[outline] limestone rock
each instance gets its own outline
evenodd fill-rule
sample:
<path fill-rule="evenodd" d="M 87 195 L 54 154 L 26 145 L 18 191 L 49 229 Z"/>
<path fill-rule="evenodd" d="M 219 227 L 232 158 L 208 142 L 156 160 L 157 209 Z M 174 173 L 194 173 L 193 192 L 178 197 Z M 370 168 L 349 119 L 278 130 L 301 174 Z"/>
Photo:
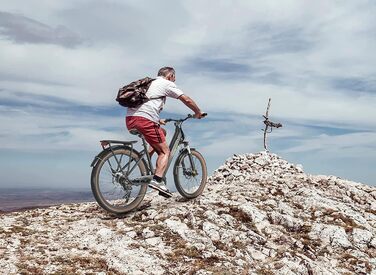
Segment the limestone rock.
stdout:
<path fill-rule="evenodd" d="M 312 239 L 316 239 L 321 241 L 324 245 L 329 245 L 334 247 L 338 247 L 347 248 L 351 247 L 352 245 L 348 239 L 345 231 L 344 228 L 335 225 L 315 224 L 314 223 L 312 230 L 309 235 Z"/>
<path fill-rule="evenodd" d="M 254 154 L 233 155 L 209 177 L 206 190 L 200 197 L 189 201 L 181 200 L 177 194 L 168 200 L 158 196 L 155 192 L 148 192 L 140 209 L 122 218 L 115 218 L 104 211 L 95 203 L 72 204 L 12 213 L 0 213 L 0 269 L 3 274 L 305 274 L 376 274 L 376 188 L 331 176 L 305 174 L 301 165 L 294 165 L 274 154 L 262 152 Z"/>

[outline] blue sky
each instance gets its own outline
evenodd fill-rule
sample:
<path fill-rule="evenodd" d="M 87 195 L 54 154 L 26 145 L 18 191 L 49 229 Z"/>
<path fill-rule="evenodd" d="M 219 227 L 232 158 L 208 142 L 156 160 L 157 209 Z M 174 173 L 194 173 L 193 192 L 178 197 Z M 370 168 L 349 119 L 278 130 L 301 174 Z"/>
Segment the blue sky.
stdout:
<path fill-rule="evenodd" d="M 86 0 L 48 1 L 5 1 L 0 6 L 0 157 L 0 187 L 89 187 L 90 161 L 100 149 L 98 141 L 102 139 L 132 139 L 125 129 L 124 120 L 125 111 L 114 100 L 118 88 L 133 80 L 146 76 L 154 76 L 159 68 L 167 65 L 175 67 L 177 74 L 177 85 L 197 102 L 209 115 L 207 119 L 187 123 L 185 129 L 191 143 L 206 155 L 210 172 L 234 153 L 255 153 L 263 150 L 262 131 L 262 119 L 269 96 L 272 100 L 270 114 L 273 121 L 281 122 L 284 127 L 273 132 L 269 139 L 271 151 L 292 162 L 302 164 L 306 172 L 316 174 L 330 174 L 375 186 L 376 142 L 376 17 L 376 4 L 372 1 L 233 1 L 212 1 L 90 1 Z M 190 111 L 180 102 L 169 99 L 162 117 L 183 116 Z M 170 125 L 168 131 L 170 138 L 173 129 Z"/>

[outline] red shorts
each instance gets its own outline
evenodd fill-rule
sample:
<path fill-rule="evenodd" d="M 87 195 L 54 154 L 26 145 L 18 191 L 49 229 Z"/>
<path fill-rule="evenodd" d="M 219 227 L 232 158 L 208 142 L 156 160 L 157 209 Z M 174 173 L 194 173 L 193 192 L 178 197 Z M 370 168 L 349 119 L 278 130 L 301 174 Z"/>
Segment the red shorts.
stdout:
<path fill-rule="evenodd" d="M 165 136 L 165 130 L 161 128 L 159 124 L 152 121 L 143 117 L 137 116 L 130 116 L 126 117 L 126 125 L 129 131 L 131 129 L 136 129 L 143 135 L 147 142 L 151 145 L 159 143 L 163 143 L 166 141 Z"/>

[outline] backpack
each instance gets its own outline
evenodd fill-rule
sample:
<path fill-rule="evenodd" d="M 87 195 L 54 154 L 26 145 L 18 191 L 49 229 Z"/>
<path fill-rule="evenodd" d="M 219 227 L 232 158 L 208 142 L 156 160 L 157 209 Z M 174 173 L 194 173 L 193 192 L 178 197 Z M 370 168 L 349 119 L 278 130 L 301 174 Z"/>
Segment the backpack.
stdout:
<path fill-rule="evenodd" d="M 137 107 L 150 100 L 146 95 L 146 93 L 152 81 L 156 80 L 155 79 L 147 77 L 134 81 L 127 85 L 119 89 L 116 100 L 121 106 L 126 107 L 134 108 Z"/>

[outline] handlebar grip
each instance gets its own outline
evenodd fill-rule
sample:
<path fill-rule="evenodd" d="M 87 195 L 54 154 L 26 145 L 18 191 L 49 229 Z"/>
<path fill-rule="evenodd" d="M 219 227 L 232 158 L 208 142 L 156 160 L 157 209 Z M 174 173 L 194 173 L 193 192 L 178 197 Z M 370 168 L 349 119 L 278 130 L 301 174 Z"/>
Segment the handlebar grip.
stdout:
<path fill-rule="evenodd" d="M 193 118 L 195 116 L 191 114 L 187 114 L 189 115 L 186 117 L 191 118 Z M 202 117 L 205 117 L 209 114 L 206 113 L 202 113 Z"/>

